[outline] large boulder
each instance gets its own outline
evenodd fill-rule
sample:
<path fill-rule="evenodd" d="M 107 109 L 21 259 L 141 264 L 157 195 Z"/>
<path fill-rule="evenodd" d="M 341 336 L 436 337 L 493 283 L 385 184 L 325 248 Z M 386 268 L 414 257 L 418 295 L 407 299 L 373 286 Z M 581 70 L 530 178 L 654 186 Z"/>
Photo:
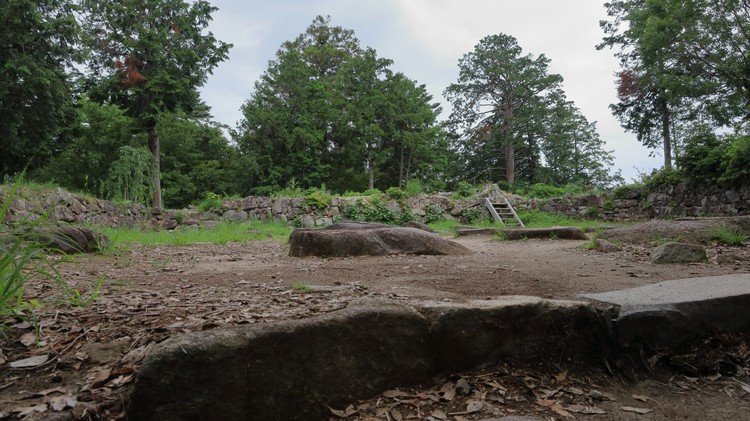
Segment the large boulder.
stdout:
<path fill-rule="evenodd" d="M 336 224 L 323 229 L 295 229 L 290 236 L 290 255 L 299 257 L 310 256 L 337 257 L 369 255 L 409 254 L 420 255 L 453 255 L 472 254 L 471 250 L 457 243 L 428 232 L 414 228 L 395 227 L 386 225 L 354 222 L 345 222 Z"/>
<path fill-rule="evenodd" d="M 68 254 L 99 251 L 103 247 L 110 243 L 107 236 L 96 232 L 87 228 L 68 226 L 57 226 L 37 229 L 32 234 L 32 238 L 40 244 L 49 250 Z"/>
<path fill-rule="evenodd" d="M 424 381 L 434 374 L 434 362 L 429 348 L 427 321 L 413 308 L 384 300 L 360 299 L 344 310 L 315 318 L 245 326 L 231 330 L 217 330 L 193 333 L 169 338 L 147 357 L 139 371 L 127 411 L 127 420 L 172 420 L 195 419 L 230 420 L 298 420 L 321 419 L 331 412 L 324 406 L 341 407 L 358 399 L 367 398 L 389 388 Z"/>
<path fill-rule="evenodd" d="M 417 307 L 430 321 L 430 338 L 439 370 L 454 371 L 508 359 L 526 362 L 544 360 L 550 358 L 561 361 L 569 359 L 596 358 L 607 342 L 609 328 L 594 307 L 583 301 L 552 300 L 526 296 L 506 296 L 490 300 L 472 300 L 466 303 L 458 303 L 431 301 L 423 303 Z"/>
<path fill-rule="evenodd" d="M 706 261 L 707 257 L 705 249 L 698 245 L 675 242 L 669 242 L 655 248 L 651 253 L 651 261 L 654 263 L 689 263 Z"/>

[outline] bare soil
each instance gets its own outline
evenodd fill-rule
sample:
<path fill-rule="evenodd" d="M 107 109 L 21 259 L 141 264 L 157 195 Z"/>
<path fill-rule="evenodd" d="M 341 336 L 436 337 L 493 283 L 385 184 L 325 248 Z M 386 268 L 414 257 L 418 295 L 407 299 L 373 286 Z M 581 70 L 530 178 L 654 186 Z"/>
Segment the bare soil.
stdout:
<path fill-rule="evenodd" d="M 59 289 L 47 281 L 31 280 L 26 297 L 45 303 L 38 311 L 39 332 L 23 320 L 6 328 L 0 349 L 0 416 L 43 419 L 68 417 L 106 419 L 120 418 L 138 365 L 155 344 L 176 333 L 307 317 L 340 309 L 359 296 L 374 295 L 405 301 L 424 298 L 456 301 L 505 295 L 534 295 L 549 298 L 575 298 L 577 294 L 627 288 L 674 278 L 750 272 L 749 248 L 710 246 L 709 255 L 734 254 L 740 261 L 722 266 L 713 262 L 685 265 L 654 265 L 648 261 L 649 245 L 626 245 L 622 252 L 606 254 L 582 249 L 583 241 L 552 240 L 498 241 L 490 237 L 465 237 L 456 240 L 477 253 L 467 256 L 403 256 L 340 258 L 289 258 L 287 245 L 269 241 L 238 244 L 148 248 L 138 247 L 119 255 L 78 255 L 60 264 L 61 273 L 74 286 L 84 291 L 98 279 L 105 279 L 99 298 L 89 306 L 71 307 L 69 302 L 59 301 Z M 750 419 L 750 385 L 746 389 L 735 379 L 708 380 L 663 379 L 647 392 L 654 402 L 640 402 L 654 411 L 646 415 L 631 415 L 636 419 Z M 496 383 L 513 392 L 473 413 L 448 415 L 446 419 L 480 419 L 499 414 L 534 414 L 556 419 L 565 417 L 550 400 L 567 407 L 575 402 L 590 402 L 575 393 L 566 401 L 564 392 L 547 396 L 518 383 L 512 368 L 504 368 Z M 608 414 L 584 415 L 593 419 L 626 419 L 631 413 L 620 411 L 620 406 L 638 406 L 625 396 L 637 394 L 642 386 L 610 375 L 592 373 L 577 374 L 568 386 L 621 396 L 615 404 L 601 404 Z M 382 412 L 379 402 L 397 403 L 391 397 L 362 404 L 352 418 L 398 419 L 394 414 Z M 428 395 L 452 379 L 436 379 L 437 383 L 408 393 L 419 402 L 432 401 Z M 546 373 L 528 367 L 523 375 L 555 389 Z M 423 418 L 431 414 L 412 410 L 413 404 L 396 404 L 403 417 Z M 465 402 L 458 399 L 424 407 L 433 410 L 445 407 L 445 413 L 461 412 L 451 405 Z M 9 368 L 8 363 L 31 357 L 39 357 L 29 368 Z M 470 392 L 488 393 L 502 389 L 488 389 L 474 378 L 468 380 L 481 385 Z M 741 371 L 739 381 L 749 382 Z"/>

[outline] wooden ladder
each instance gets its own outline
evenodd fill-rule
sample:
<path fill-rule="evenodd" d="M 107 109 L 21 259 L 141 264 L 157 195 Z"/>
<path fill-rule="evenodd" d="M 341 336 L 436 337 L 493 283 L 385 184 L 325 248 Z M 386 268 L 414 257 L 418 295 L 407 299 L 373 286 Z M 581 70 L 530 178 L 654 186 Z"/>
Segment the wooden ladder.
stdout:
<path fill-rule="evenodd" d="M 512 206 L 505 197 L 503 197 L 494 204 L 489 198 L 485 198 L 485 205 L 496 222 L 500 222 L 503 226 L 514 227 L 519 227 L 523 229 L 524 225 Z"/>

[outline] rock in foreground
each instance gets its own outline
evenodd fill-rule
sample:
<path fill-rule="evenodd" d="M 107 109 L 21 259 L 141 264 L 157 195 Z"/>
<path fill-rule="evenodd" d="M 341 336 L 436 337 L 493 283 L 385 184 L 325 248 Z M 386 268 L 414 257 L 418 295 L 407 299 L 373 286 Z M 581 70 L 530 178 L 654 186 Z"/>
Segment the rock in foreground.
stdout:
<path fill-rule="evenodd" d="M 651 261 L 654 263 L 690 263 L 706 261 L 707 257 L 705 249 L 701 246 L 690 244 L 674 242 L 670 242 L 655 248 L 651 254 Z"/>
<path fill-rule="evenodd" d="M 457 243 L 420 229 L 400 227 L 395 227 L 379 224 L 372 224 L 349 222 L 345 222 L 322 229 L 297 229 L 290 236 L 290 255 L 298 257 L 312 256 L 335 257 L 400 254 L 429 255 L 457 255 L 472 254 L 471 250 Z"/>
<path fill-rule="evenodd" d="M 197 419 L 236 420 L 300 420 L 321 419 L 330 412 L 324 405 L 337 407 L 402 384 L 411 384 L 425 380 L 434 373 L 434 365 L 429 348 L 427 322 L 414 308 L 378 300 L 363 300 L 345 310 L 312 319 L 251 325 L 231 330 L 200 332 L 170 338 L 146 359 L 140 369 L 127 412 L 127 420 L 174 420 Z"/>

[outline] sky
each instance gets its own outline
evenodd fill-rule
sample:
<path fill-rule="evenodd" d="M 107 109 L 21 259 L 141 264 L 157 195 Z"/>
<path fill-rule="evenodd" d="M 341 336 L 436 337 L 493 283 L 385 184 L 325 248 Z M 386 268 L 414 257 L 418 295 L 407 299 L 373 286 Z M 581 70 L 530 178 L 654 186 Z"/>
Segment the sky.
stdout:
<path fill-rule="evenodd" d="M 596 51 L 595 45 L 601 41 L 602 33 L 598 23 L 606 17 L 603 0 L 288 0 L 210 0 L 218 9 L 209 28 L 220 40 L 234 44 L 228 59 L 217 67 L 201 92 L 217 121 L 235 127 L 241 117 L 240 107 L 252 94 L 253 86 L 283 42 L 294 38 L 306 29 L 317 15 L 331 15 L 332 24 L 353 30 L 363 47 L 374 47 L 379 56 L 393 60 L 392 70 L 398 71 L 426 86 L 435 99 L 443 104 L 443 118 L 447 118 L 450 109 L 441 92 L 458 77 L 458 60 L 487 35 L 503 33 L 515 36 L 525 53 L 544 54 L 550 59 L 550 71 L 562 75 L 567 95 L 590 121 L 597 121 L 599 133 L 615 156 L 614 169 L 619 169 L 627 182 L 660 165 L 661 160 L 638 142 L 633 134 L 624 132 L 607 107 L 616 101 L 615 79 L 618 63 L 611 50 Z"/>

